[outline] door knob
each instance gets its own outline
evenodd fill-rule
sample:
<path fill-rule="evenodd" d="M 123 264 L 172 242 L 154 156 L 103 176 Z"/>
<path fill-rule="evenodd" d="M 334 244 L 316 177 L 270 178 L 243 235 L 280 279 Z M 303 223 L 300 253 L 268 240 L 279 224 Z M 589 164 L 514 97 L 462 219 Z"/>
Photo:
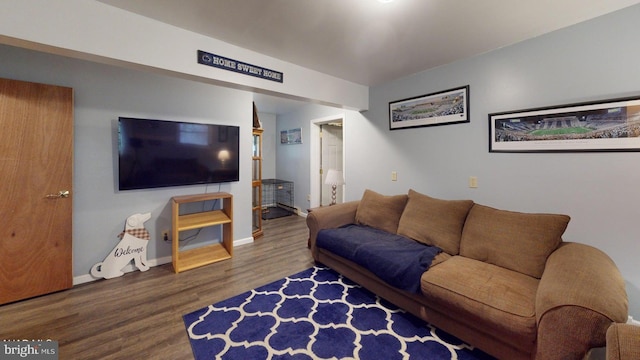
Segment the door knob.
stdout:
<path fill-rule="evenodd" d="M 70 193 L 68 190 L 62 190 L 57 193 L 59 194 L 47 194 L 45 197 L 45 198 L 50 199 L 65 198 L 69 197 Z"/>

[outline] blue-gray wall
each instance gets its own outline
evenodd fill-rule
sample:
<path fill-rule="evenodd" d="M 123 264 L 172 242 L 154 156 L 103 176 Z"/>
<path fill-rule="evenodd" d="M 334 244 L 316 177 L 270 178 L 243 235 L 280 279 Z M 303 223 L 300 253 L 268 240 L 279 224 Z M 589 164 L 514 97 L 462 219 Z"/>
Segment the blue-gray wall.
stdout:
<path fill-rule="evenodd" d="M 544 153 L 512 154 L 488 152 L 488 113 L 640 95 L 640 48 L 639 5 L 630 8 L 530 40 L 391 82 L 370 89 L 370 110 L 362 114 L 347 112 L 344 130 L 347 201 L 358 199 L 366 187 L 387 194 L 405 193 L 409 188 L 443 199 L 472 199 L 481 204 L 514 211 L 566 213 L 572 218 L 563 239 L 597 246 L 611 256 L 624 275 L 630 300 L 630 313 L 640 319 L 640 226 L 640 152 L 597 153 Z M 394 131 L 388 131 L 388 102 L 470 84 L 470 123 Z M 296 151 L 291 146 L 278 149 L 277 172 L 296 182 L 297 205 L 304 209 L 309 180 L 307 149 Z M 302 127 L 307 142 L 310 120 L 337 113 L 336 109 L 316 108 L 278 117 L 278 126 L 284 128 Z M 478 176 L 478 189 L 470 189 L 467 184 L 470 176 Z M 391 182 L 391 171 L 398 171 L 398 182 Z"/>
<path fill-rule="evenodd" d="M 363 141 L 357 145 L 369 149 L 367 155 L 359 159 L 351 159 L 350 163 L 364 163 L 371 159 L 384 159 L 378 169 L 372 167 L 350 174 L 349 184 L 364 182 L 371 177 L 381 178 L 376 187 L 392 194 L 411 188 L 442 198 L 468 198 L 487 205 L 516 211 L 565 213 L 573 217 L 563 238 L 596 246 L 610 255 L 620 268 L 626 280 L 631 303 L 631 313 L 640 318 L 640 274 L 638 267 L 640 256 L 640 209 L 640 152 L 601 153 L 509 154 L 488 152 L 488 113 L 622 97 L 640 94 L 640 48 L 638 44 L 640 5 L 625 10 L 502 49 L 425 72 L 371 89 L 370 111 L 364 115 L 370 120 L 369 131 L 384 134 L 378 144 Z M 470 107 L 471 123 L 388 132 L 387 105 L 389 101 L 430 93 L 463 85 L 470 85 Z M 468 188 L 468 176 L 478 176 L 478 189 Z M 398 171 L 399 183 L 390 183 L 388 174 L 393 170 Z M 361 191 L 349 192 L 353 197 Z"/>
<path fill-rule="evenodd" d="M 169 201 L 172 196 L 207 192 L 224 191 L 234 194 L 234 237 L 236 241 L 251 240 L 250 210 L 251 206 L 250 178 L 251 162 L 252 94 L 190 81 L 156 75 L 0 45 L 0 77 L 73 87 L 75 100 L 73 214 L 73 271 L 76 281 L 87 281 L 90 267 L 103 260 L 118 242 L 117 235 L 124 229 L 124 222 L 129 215 L 139 212 L 152 212 L 152 218 L 145 224 L 153 237 L 148 246 L 148 259 L 170 261 L 171 244 L 161 240 L 161 232 L 171 229 L 171 210 Z M 117 118 L 123 116 L 237 125 L 241 127 L 241 159 L 240 182 L 203 186 L 193 186 L 119 192 L 117 188 Z"/>
<path fill-rule="evenodd" d="M 344 127 L 346 200 L 358 199 L 367 187 L 386 194 L 404 193 L 410 188 L 444 199 L 472 199 L 479 203 L 509 210 L 566 213 L 572 217 L 564 239 L 594 245 L 609 254 L 620 268 L 627 284 L 631 314 L 640 319 L 640 286 L 637 206 L 640 202 L 640 153 L 497 154 L 488 152 L 488 113 L 621 97 L 640 94 L 639 37 L 639 5 L 511 46 L 374 87 L 370 89 L 370 110 L 363 113 L 312 105 L 302 111 L 277 117 L 276 138 L 280 130 L 302 127 L 304 145 L 277 146 L 276 177 L 295 181 L 296 206 L 303 210 L 307 207 L 306 196 L 309 192 L 309 138 L 310 120 L 345 113 Z M 171 196 L 206 191 L 201 187 L 117 193 L 114 181 L 114 120 L 121 115 L 239 124 L 242 128 L 244 147 L 241 182 L 221 186 L 235 196 L 235 239 L 250 237 L 250 132 L 252 113 L 250 93 L 2 46 L 0 50 L 0 76 L 70 86 L 76 90 L 76 108 L 74 210 L 74 275 L 83 275 L 115 245 L 115 237 L 122 228 L 125 217 L 134 212 L 151 210 L 156 221 L 149 226 L 155 239 L 164 227 L 169 227 L 168 201 Z M 387 102 L 456 87 L 470 84 L 470 123 L 408 130 L 388 131 Z M 169 245 L 156 240 L 149 245 L 150 258 L 161 258 L 170 255 Z M 479 188 L 468 189 L 468 176 L 477 176 Z M 391 170 L 398 172 L 398 182 L 390 181 Z"/>

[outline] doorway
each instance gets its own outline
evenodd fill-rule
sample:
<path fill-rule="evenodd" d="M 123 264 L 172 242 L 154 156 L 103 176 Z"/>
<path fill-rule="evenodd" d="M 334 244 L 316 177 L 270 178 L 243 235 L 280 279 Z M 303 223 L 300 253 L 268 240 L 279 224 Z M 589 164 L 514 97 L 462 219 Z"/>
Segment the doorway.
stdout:
<path fill-rule="evenodd" d="M 344 158 L 344 114 L 339 115 L 332 116 L 311 121 L 310 162 L 310 189 L 309 200 L 311 208 L 322 206 L 328 206 L 332 200 L 332 186 L 324 183 L 329 169 L 333 169 L 341 171 L 345 175 Z M 336 187 L 336 203 L 340 203 L 344 202 L 344 185 Z"/>

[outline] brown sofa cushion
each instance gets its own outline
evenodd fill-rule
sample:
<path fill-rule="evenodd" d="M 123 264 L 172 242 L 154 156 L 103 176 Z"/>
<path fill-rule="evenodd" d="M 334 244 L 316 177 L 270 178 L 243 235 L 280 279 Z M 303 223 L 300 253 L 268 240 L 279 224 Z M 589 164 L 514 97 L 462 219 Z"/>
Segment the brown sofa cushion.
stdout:
<path fill-rule="evenodd" d="M 436 306 L 444 310 L 448 309 L 454 314 L 465 314 L 479 318 L 473 325 L 486 330 L 509 336 L 511 343 L 518 348 L 529 348 L 536 338 L 535 298 L 539 280 L 529 276 L 502 268 L 498 266 L 460 256 L 454 256 L 423 273 L 421 280 L 421 289 L 429 304 Z"/>
<path fill-rule="evenodd" d="M 537 278 L 542 276 L 547 258 L 558 246 L 563 241 L 561 237 L 567 227 L 570 217 L 566 215 L 546 214 L 531 214 L 500 210 L 481 205 L 475 204 L 468 214 L 462 235 L 460 247 L 460 255 L 493 264 Z"/>
<path fill-rule="evenodd" d="M 413 190 L 409 190 L 407 203 L 400 219 L 397 233 L 428 245 L 437 246 L 447 253 L 454 255 L 459 254 L 460 241 L 465 220 L 469 211 L 474 203 L 472 200 L 443 200 L 430 197 L 417 192 Z"/>
<path fill-rule="evenodd" d="M 606 335 L 606 360 L 640 359 L 640 327 L 629 324 L 614 323 L 608 328 Z"/>
<path fill-rule="evenodd" d="M 364 193 L 356 211 L 356 223 L 360 225 L 365 225 L 389 232 L 393 234 L 397 234 L 398 223 L 407 202 L 407 195 L 403 195 L 386 196 L 367 189 Z"/>

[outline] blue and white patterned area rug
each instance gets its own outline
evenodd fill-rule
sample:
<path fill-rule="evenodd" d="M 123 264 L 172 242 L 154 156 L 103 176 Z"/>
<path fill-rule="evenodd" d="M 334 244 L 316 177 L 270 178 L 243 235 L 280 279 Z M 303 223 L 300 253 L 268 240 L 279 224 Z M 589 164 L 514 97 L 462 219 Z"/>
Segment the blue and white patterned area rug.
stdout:
<path fill-rule="evenodd" d="M 458 359 L 463 360 L 492 359 L 489 356 L 390 304 L 330 269 L 315 267 L 188 314 L 183 317 L 194 355 L 196 360 L 211 359 L 293 359 L 297 360 L 306 359 Z"/>

